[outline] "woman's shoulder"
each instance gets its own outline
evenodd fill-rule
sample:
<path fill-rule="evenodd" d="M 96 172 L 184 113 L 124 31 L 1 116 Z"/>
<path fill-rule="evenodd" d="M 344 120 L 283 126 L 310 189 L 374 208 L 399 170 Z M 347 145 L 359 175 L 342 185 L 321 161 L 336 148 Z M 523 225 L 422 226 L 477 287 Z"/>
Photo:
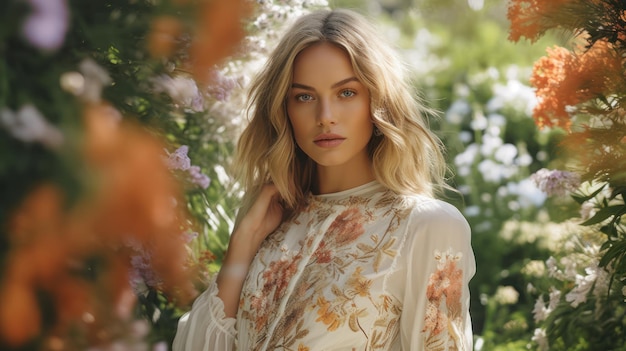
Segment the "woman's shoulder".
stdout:
<path fill-rule="evenodd" d="M 406 213 L 411 223 L 448 224 L 457 222 L 463 225 L 467 225 L 467 221 L 459 209 L 450 203 L 446 201 L 428 196 L 417 194 L 411 194 L 409 195 L 396 195 L 397 201 L 394 202 L 398 209 Z"/>

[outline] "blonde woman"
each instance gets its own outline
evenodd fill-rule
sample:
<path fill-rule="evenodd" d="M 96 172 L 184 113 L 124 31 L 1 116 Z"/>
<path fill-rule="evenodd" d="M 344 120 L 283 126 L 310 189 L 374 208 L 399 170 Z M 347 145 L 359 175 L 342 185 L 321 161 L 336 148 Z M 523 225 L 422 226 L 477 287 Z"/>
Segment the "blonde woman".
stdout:
<path fill-rule="evenodd" d="M 236 161 L 246 196 L 220 272 L 179 323 L 173 350 L 472 350 L 468 283 L 475 271 L 469 226 L 457 209 L 433 196 L 444 187 L 445 168 L 441 144 L 424 122 L 424 109 L 414 97 L 395 53 L 362 16 L 347 10 L 319 11 L 298 19 L 271 55 L 265 67 L 251 87 L 251 119 L 238 144 Z"/>

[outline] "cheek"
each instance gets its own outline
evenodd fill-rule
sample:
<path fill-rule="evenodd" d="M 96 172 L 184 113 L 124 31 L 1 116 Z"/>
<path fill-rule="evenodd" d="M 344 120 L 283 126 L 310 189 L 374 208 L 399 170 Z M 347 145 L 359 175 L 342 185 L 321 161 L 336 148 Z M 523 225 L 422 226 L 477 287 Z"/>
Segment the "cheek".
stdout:
<path fill-rule="evenodd" d="M 307 105 L 297 105 L 291 106 L 288 103 L 287 108 L 287 112 L 288 118 L 295 136 L 301 135 L 305 134 L 308 128 L 311 128 L 312 120 L 314 124 L 314 119 L 310 119 L 310 111 L 307 110 L 311 107 Z"/>

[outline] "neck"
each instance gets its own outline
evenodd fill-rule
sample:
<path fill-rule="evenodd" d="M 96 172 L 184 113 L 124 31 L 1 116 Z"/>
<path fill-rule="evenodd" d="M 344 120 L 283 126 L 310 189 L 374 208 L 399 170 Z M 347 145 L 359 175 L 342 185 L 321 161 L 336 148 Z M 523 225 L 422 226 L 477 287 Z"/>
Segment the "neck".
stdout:
<path fill-rule="evenodd" d="M 370 162 L 367 165 L 356 169 L 346 169 L 346 167 L 322 167 L 318 165 L 317 170 L 316 189 L 315 193 L 320 194 L 325 194 L 339 192 L 357 187 L 373 181 L 376 179 Z"/>

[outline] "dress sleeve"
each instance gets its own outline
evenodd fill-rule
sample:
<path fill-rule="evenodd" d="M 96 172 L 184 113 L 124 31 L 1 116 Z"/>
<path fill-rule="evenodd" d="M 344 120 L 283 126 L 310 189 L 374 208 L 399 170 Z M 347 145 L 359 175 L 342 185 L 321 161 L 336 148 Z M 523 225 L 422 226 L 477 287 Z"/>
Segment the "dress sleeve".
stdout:
<path fill-rule="evenodd" d="M 218 288 L 214 277 L 210 282 L 208 287 L 194 302 L 190 311 L 183 315 L 178 322 L 178 328 L 173 343 L 173 351 L 231 351 L 235 349 L 235 340 L 236 334 L 235 325 L 236 319 L 225 317 L 223 301 L 217 296 Z"/>
<path fill-rule="evenodd" d="M 441 201 L 436 201 L 414 214 L 409 230 L 407 242 L 408 247 L 406 259 L 406 284 L 401 321 L 401 341 L 403 350 L 420 351 L 441 350 L 470 351 L 473 347 L 473 335 L 469 311 L 470 297 L 468 284 L 476 270 L 474 257 L 471 245 L 471 232 L 468 223 L 459 211 L 453 206 Z"/>

